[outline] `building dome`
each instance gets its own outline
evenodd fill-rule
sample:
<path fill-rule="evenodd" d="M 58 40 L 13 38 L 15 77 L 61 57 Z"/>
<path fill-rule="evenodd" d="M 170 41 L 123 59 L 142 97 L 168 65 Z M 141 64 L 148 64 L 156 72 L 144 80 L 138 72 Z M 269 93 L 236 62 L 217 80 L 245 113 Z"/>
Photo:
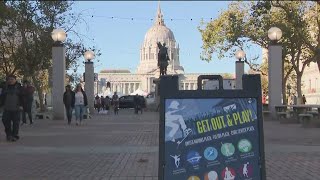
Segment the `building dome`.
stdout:
<path fill-rule="evenodd" d="M 158 42 L 165 44 L 168 49 L 168 54 L 170 61 L 168 67 L 168 73 L 180 74 L 184 72 L 183 67 L 180 66 L 179 57 L 179 47 L 178 43 L 176 43 L 174 35 L 172 31 L 165 25 L 163 17 L 159 3 L 157 12 L 153 26 L 146 32 L 140 51 L 140 63 L 137 69 L 137 73 L 145 74 L 154 73 L 159 69 L 158 66 Z"/>
<path fill-rule="evenodd" d="M 146 47 L 152 47 L 157 46 L 157 42 L 164 42 L 167 44 L 169 44 L 171 42 L 175 42 L 175 40 L 173 32 L 167 27 L 166 26 L 164 22 L 163 17 L 160 6 L 160 3 L 158 7 L 157 13 L 154 24 L 147 32 L 145 35 L 144 40 L 143 46 Z"/>
<path fill-rule="evenodd" d="M 169 41 L 175 41 L 174 35 L 172 31 L 167 27 L 164 25 L 160 25 L 156 24 L 150 28 L 145 35 L 144 42 L 144 47 L 155 46 L 157 45 L 157 42 L 166 42 L 167 45 Z"/>

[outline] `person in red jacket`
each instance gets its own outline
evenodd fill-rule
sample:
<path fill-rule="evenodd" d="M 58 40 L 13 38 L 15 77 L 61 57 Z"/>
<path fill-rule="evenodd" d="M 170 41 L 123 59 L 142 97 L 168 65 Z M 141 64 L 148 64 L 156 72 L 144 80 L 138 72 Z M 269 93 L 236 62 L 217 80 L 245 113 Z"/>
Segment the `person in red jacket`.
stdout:
<path fill-rule="evenodd" d="M 34 98 L 33 99 L 35 89 L 30 83 L 29 81 L 25 80 L 23 83 L 22 94 L 23 92 L 23 111 L 22 116 L 23 114 L 22 124 L 20 125 L 26 124 L 26 115 L 27 113 L 29 118 L 30 124 L 30 125 L 33 124 L 32 115 L 32 106 Z"/>
<path fill-rule="evenodd" d="M 265 93 L 262 97 L 262 104 L 266 104 L 266 96 Z"/>

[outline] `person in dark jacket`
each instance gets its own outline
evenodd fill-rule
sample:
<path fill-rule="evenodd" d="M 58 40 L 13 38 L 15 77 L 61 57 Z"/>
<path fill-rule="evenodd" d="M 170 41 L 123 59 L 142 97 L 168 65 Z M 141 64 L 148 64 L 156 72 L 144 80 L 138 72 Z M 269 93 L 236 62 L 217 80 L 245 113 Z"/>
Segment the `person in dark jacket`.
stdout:
<path fill-rule="evenodd" d="M 140 111 L 142 115 L 142 107 L 143 109 L 142 104 L 142 100 L 141 99 L 142 97 L 137 94 L 134 96 L 135 113 L 135 114 L 139 114 L 137 113 Z"/>
<path fill-rule="evenodd" d="M 76 125 L 81 125 L 82 121 L 86 106 L 88 105 L 88 103 L 86 94 L 83 90 L 81 84 L 78 84 L 76 88 L 75 95 L 75 104 L 74 104 L 76 119 Z"/>
<path fill-rule="evenodd" d="M 112 97 L 112 102 L 114 111 L 114 115 L 115 113 L 117 115 L 119 111 L 119 95 L 118 97 L 117 92 L 114 92 L 114 95 Z"/>
<path fill-rule="evenodd" d="M 27 81 L 24 81 L 22 90 L 23 94 L 23 111 L 22 116 L 23 114 L 22 124 L 20 125 L 26 124 L 26 115 L 27 113 L 29 118 L 30 124 L 30 125 L 33 124 L 32 118 L 32 114 L 31 110 L 32 110 L 33 97 L 35 89 L 34 87 L 30 85 L 29 81 L 25 80 Z"/>
<path fill-rule="evenodd" d="M 105 100 L 103 96 L 101 96 L 100 99 L 100 103 L 101 105 L 100 110 L 104 111 L 105 109 Z"/>
<path fill-rule="evenodd" d="M 68 122 L 69 126 L 71 123 L 72 117 L 72 113 L 75 103 L 75 93 L 71 90 L 71 86 L 69 85 L 68 85 L 64 88 L 66 89 L 63 96 L 63 102 L 65 106 Z"/>
<path fill-rule="evenodd" d="M 307 100 L 306 102 L 306 98 L 304 94 L 302 97 L 302 104 L 306 104 Z"/>
<path fill-rule="evenodd" d="M 20 113 L 23 108 L 22 109 L 23 101 L 23 97 L 21 84 L 17 83 L 16 78 L 14 75 L 11 75 L 7 76 L 7 81 L 5 86 L 2 91 L 0 98 L 0 107 L 4 106 L 3 107 L 4 111 L 2 120 L 5 128 L 6 137 L 7 141 L 17 141 L 19 138 L 19 129 Z"/>

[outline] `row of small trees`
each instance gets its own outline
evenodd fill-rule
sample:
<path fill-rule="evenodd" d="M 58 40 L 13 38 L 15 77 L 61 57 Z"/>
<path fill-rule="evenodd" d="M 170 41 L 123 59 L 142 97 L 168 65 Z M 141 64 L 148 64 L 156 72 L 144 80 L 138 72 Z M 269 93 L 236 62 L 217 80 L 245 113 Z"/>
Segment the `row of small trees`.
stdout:
<path fill-rule="evenodd" d="M 203 60 L 212 61 L 212 53 L 217 53 L 220 59 L 227 57 L 234 57 L 235 50 L 242 49 L 248 53 L 253 46 L 258 46 L 267 49 L 269 42 L 267 34 L 268 29 L 275 26 L 282 30 L 283 35 L 280 41 L 283 47 L 283 98 L 283 102 L 286 102 L 286 84 L 290 84 L 296 90 L 298 97 L 302 97 L 302 76 L 306 66 L 313 62 L 317 63 L 320 72 L 320 2 L 312 1 L 259 1 L 249 2 L 243 1 L 241 2 L 235 2 L 230 4 L 227 10 L 221 12 L 217 18 L 208 23 L 202 23 L 198 30 L 202 33 L 203 47 L 203 52 L 201 56 Z M 267 79 L 268 69 L 265 63 L 261 64 L 257 63 L 258 56 L 252 57 L 246 56 L 245 61 L 252 70 L 261 72 L 264 77 L 262 79 L 264 92 L 267 92 Z"/>
<path fill-rule="evenodd" d="M 50 87 L 49 80 L 52 64 L 52 48 L 53 42 L 51 38 L 51 34 L 52 30 L 59 27 L 65 29 L 68 34 L 74 33 L 80 39 L 73 39 L 67 38 L 65 43 L 66 49 L 66 67 L 68 70 L 72 68 L 75 73 L 80 63 L 79 58 L 82 57 L 86 49 L 93 49 L 98 57 L 101 53 L 93 47 L 89 48 L 85 47 L 82 42 L 82 38 L 78 35 L 74 29 L 75 25 L 81 21 L 81 14 L 75 14 L 72 10 L 73 3 L 66 1 L 0 1 L 0 74 L 4 75 L 14 74 L 21 78 L 31 80 L 33 83 L 38 93 L 41 109 L 44 109 L 43 102 L 43 93 L 48 92 Z M 75 74 L 67 79 L 71 81 L 75 81 Z"/>

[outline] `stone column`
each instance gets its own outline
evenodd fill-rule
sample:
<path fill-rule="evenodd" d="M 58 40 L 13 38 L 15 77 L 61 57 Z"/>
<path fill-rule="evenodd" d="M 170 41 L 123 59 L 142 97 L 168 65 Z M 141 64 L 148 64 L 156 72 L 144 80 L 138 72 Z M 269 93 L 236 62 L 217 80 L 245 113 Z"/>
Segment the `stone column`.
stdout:
<path fill-rule="evenodd" d="M 131 92 L 131 83 L 128 83 L 128 94 L 132 93 Z"/>
<path fill-rule="evenodd" d="M 136 85 L 136 84 L 135 82 L 133 87 L 134 91 L 136 91 L 137 90 Z"/>
<path fill-rule="evenodd" d="M 272 118 L 276 118 L 276 114 L 275 107 L 277 105 L 281 105 L 282 103 L 282 67 L 282 46 L 280 45 L 269 45 L 268 50 L 268 76 L 269 84 L 268 88 L 269 94 L 269 111 L 271 112 Z"/>
<path fill-rule="evenodd" d="M 236 61 L 236 89 L 242 89 L 242 77 L 244 73 L 244 62 L 242 61 Z"/>
<path fill-rule="evenodd" d="M 53 83 L 52 90 L 52 99 L 53 115 L 53 119 L 56 120 L 64 120 L 65 116 L 65 111 L 63 101 L 63 96 L 65 89 L 65 70 L 66 66 L 65 59 L 65 48 L 63 44 L 58 44 L 60 45 L 55 45 L 52 49 L 52 56 L 53 64 L 52 79 Z"/>
<path fill-rule="evenodd" d="M 93 62 L 85 62 L 85 91 L 87 96 L 89 111 L 90 109 L 90 113 L 93 113 L 94 111 L 94 71 Z"/>
<path fill-rule="evenodd" d="M 115 84 L 113 82 L 112 87 L 112 91 L 113 93 L 117 91 L 115 87 Z"/>
<path fill-rule="evenodd" d="M 183 90 L 186 90 L 186 83 L 183 83 Z"/>
<path fill-rule="evenodd" d="M 130 83 L 129 84 L 129 93 L 130 95 L 133 91 L 133 87 L 131 86 L 134 84 Z"/>
<path fill-rule="evenodd" d="M 125 94 L 125 83 L 120 84 L 122 85 L 122 94 Z"/>

